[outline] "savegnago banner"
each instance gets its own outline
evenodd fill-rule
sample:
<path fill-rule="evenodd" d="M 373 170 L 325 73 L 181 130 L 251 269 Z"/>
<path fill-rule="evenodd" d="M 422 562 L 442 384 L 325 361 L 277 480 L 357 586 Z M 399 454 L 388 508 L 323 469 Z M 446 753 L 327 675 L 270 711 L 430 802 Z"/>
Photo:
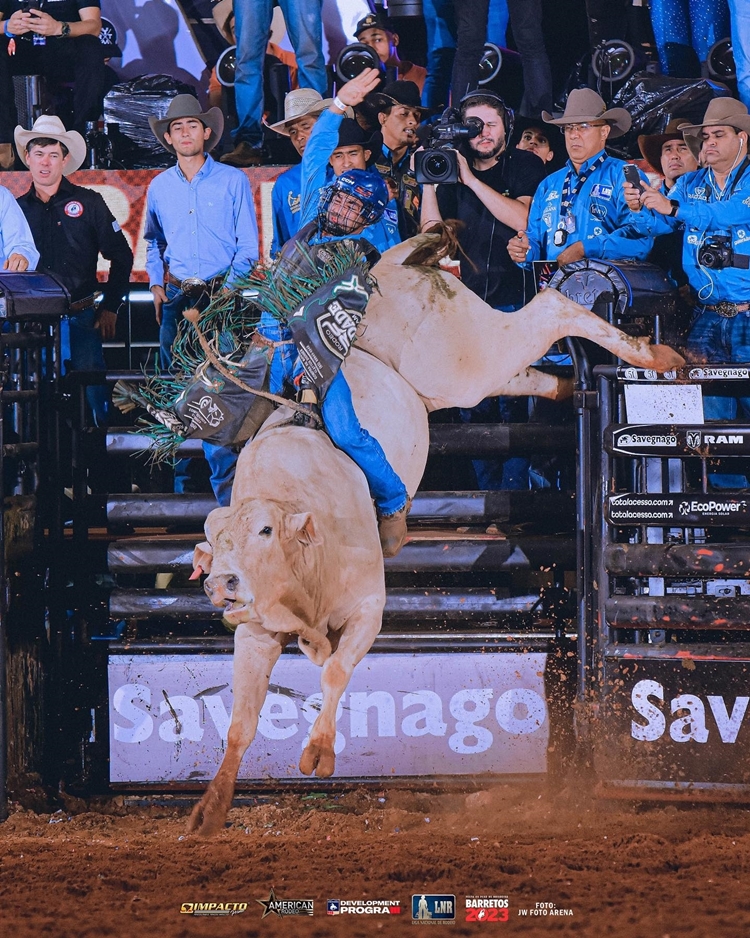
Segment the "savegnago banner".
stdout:
<path fill-rule="evenodd" d="M 545 653 L 455 653 L 447 654 L 370 654 L 358 665 L 337 710 L 336 777 L 390 777 L 423 775 L 500 774 L 535 774 L 545 772 L 548 725 L 544 686 Z M 224 753 L 232 706 L 232 656 L 214 655 L 112 655 L 108 664 L 110 715 L 110 778 L 113 784 L 209 780 L 214 776 Z M 239 779 L 302 778 L 297 764 L 321 705 L 320 670 L 302 655 L 284 654 L 274 668 L 273 679 L 260 714 L 258 732 L 241 765 Z"/>

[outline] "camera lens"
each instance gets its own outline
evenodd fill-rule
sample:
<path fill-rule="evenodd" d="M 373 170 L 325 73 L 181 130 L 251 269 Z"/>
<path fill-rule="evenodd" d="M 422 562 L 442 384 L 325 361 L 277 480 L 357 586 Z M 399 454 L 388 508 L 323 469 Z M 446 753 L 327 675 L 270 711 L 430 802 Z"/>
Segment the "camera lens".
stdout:
<path fill-rule="evenodd" d="M 437 180 L 442 179 L 450 173 L 450 162 L 444 154 L 440 153 L 432 153 L 424 160 L 423 167 L 426 173 Z"/>
<path fill-rule="evenodd" d="M 336 64 L 336 75 L 345 82 L 353 79 L 367 68 L 377 68 L 382 71 L 384 67 L 375 51 L 367 45 L 360 43 L 354 43 L 347 46 L 341 51 Z"/>

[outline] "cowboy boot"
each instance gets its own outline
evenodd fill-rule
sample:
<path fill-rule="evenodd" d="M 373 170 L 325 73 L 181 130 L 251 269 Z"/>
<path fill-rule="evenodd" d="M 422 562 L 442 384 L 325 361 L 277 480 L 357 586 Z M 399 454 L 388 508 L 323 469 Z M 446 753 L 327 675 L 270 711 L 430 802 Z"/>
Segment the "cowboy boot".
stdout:
<path fill-rule="evenodd" d="M 408 498 L 403 508 L 389 515 L 378 514 L 378 526 L 381 545 L 384 557 L 392 557 L 397 555 L 405 542 L 407 534 L 407 519 L 413 499 Z"/>
<path fill-rule="evenodd" d="M 7 171 L 12 170 L 15 164 L 15 155 L 12 143 L 0 143 L 0 171 Z"/>
<path fill-rule="evenodd" d="M 293 419 L 294 426 L 306 427 L 317 430 L 323 430 L 323 422 L 317 396 L 315 389 L 310 386 L 303 379 L 298 396 L 298 406 L 304 409 L 304 412 L 300 410 L 295 411 Z"/>
<path fill-rule="evenodd" d="M 263 151 L 261 147 L 255 147 L 244 141 L 237 143 L 233 150 L 220 158 L 220 162 L 232 166 L 240 168 L 259 165 L 262 165 L 264 161 Z"/>

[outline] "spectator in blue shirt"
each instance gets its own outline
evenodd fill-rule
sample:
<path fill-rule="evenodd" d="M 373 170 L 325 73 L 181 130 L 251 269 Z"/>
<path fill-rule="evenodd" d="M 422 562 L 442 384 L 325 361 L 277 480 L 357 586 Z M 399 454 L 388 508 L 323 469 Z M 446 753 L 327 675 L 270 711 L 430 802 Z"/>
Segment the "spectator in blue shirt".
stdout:
<path fill-rule="evenodd" d="M 332 99 L 325 99 L 314 89 L 303 88 L 290 91 L 284 99 L 285 120 L 269 125 L 270 129 L 289 138 L 299 156 L 303 156 L 307 142 L 319 116 L 332 103 Z M 272 196 L 273 236 L 271 255 L 275 257 L 285 242 L 298 231 L 300 217 L 302 182 L 302 167 L 299 163 L 280 175 L 275 181 Z"/>
<path fill-rule="evenodd" d="M 147 244 L 147 270 L 160 330 L 160 356 L 162 369 L 169 370 L 172 365 L 172 349 L 181 313 L 193 303 L 181 291 L 182 280 L 199 277 L 215 289 L 232 283 L 247 272 L 258 259 L 258 231 L 249 179 L 242 171 L 213 161 L 209 151 L 219 142 L 223 128 L 223 115 L 217 107 L 203 114 L 198 100 L 190 95 L 177 95 L 172 102 L 164 119 L 149 118 L 152 131 L 164 148 L 177 157 L 177 164 L 154 178 L 148 189 L 145 237 Z M 233 450 L 204 443 L 204 449 L 212 471 L 211 484 L 220 505 L 229 504 L 236 458 Z M 175 491 L 185 491 L 187 482 L 185 460 L 175 471 Z"/>
<path fill-rule="evenodd" d="M 608 156 L 605 150 L 606 140 L 624 135 L 631 126 L 630 114 L 623 108 L 607 109 L 604 101 L 596 92 L 585 88 L 571 90 L 563 116 L 556 119 L 546 111 L 543 115 L 544 122 L 562 126 L 569 159 L 566 167 L 548 176 L 539 186 L 533 199 L 526 231 L 521 231 L 508 243 L 508 252 L 514 261 L 529 266 L 534 260 L 556 260 L 560 266 L 585 258 L 645 260 L 653 245 L 653 238 L 636 229 L 622 189 L 624 161 Z"/>
<path fill-rule="evenodd" d="M 0 185 L 0 264 L 3 270 L 15 272 L 36 268 L 39 260 L 39 253 L 36 247 L 27 221 L 21 209 L 9 191 Z"/>

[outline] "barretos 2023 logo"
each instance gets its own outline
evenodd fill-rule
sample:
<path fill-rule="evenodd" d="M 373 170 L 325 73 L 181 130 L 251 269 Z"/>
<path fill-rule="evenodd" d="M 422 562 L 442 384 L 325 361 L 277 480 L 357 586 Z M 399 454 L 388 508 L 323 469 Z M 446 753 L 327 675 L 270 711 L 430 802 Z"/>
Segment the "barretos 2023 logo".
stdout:
<path fill-rule="evenodd" d="M 465 900 L 465 922 L 507 922 L 509 918 L 509 898 L 505 896 L 498 896 L 483 895 L 479 896 L 467 896 Z"/>

